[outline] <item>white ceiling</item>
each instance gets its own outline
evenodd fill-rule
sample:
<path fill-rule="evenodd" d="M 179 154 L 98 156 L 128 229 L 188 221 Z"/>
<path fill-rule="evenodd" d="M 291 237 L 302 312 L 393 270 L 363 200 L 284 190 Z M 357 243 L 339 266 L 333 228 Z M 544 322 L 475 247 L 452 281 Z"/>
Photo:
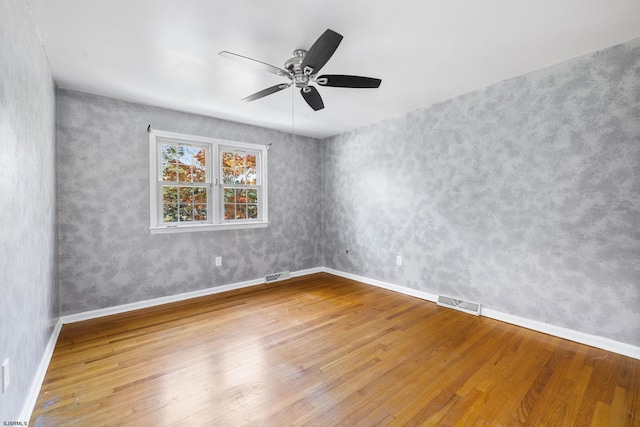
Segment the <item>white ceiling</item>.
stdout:
<path fill-rule="evenodd" d="M 513 77 L 616 44 L 640 37 L 640 0 L 312 0 L 226 0 L 28 0 L 57 84 L 61 87 L 156 106 L 237 121 L 290 132 L 294 121 L 295 133 L 323 138 L 402 114 Z M 217 56 L 223 49 L 281 67 L 296 48 L 308 48 L 328 27 L 344 36 L 342 43 L 320 74 L 352 74 L 382 78 L 380 89 L 319 88 L 326 108 L 315 113 L 292 88 L 250 103 L 240 102 L 242 98 L 287 79 Z"/>

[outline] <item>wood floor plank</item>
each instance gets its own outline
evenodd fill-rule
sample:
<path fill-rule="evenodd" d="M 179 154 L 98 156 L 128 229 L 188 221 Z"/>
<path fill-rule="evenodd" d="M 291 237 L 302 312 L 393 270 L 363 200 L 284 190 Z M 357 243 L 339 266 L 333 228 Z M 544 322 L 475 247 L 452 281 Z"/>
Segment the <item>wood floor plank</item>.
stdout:
<path fill-rule="evenodd" d="M 640 426 L 640 361 L 489 319 L 447 309 L 430 302 L 322 273 L 71 324 L 63 326 L 30 423 L 35 426 L 246 425 L 372 426 L 379 425 L 550 425 L 617 425 Z"/>

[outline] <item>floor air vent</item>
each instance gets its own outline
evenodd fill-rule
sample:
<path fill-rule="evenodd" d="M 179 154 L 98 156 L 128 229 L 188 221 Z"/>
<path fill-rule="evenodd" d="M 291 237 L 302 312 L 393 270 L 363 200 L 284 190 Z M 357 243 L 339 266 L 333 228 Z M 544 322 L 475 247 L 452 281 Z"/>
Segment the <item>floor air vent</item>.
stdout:
<path fill-rule="evenodd" d="M 477 303 L 473 303 L 444 296 L 438 296 L 437 305 L 454 309 L 478 316 L 480 315 L 481 305 Z"/>
<path fill-rule="evenodd" d="M 287 279 L 291 277 L 289 270 L 284 272 L 270 274 L 265 276 L 265 282 L 268 283 Z"/>

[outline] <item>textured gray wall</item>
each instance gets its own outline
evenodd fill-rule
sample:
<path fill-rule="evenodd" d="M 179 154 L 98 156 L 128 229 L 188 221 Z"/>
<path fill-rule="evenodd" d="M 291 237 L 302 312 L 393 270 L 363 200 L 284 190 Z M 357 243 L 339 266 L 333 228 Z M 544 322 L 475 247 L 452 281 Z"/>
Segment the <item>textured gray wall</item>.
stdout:
<path fill-rule="evenodd" d="M 640 38 L 628 43 L 497 84 L 428 108 L 323 141 L 324 250 L 326 266 L 403 286 L 479 302 L 492 309 L 640 346 Z M 395 254 L 403 254 L 404 266 L 395 266 Z"/>
<path fill-rule="evenodd" d="M 287 270 L 293 271 L 322 266 L 320 144 L 318 140 L 288 135 L 284 133 L 216 119 L 139 105 L 83 93 L 61 90 L 58 94 L 59 195 L 60 287 L 61 312 L 67 314 L 102 308 L 259 278 L 269 273 Z M 149 234 L 149 196 L 148 123 L 156 129 L 262 144 L 273 143 L 268 154 L 269 228 L 154 235 Z M 215 256 L 223 256 L 223 267 L 214 267 Z"/>
<path fill-rule="evenodd" d="M 1 0 L 0 5 L 0 307 L 0 363 L 10 357 L 11 384 L 6 394 L 0 396 L 0 422 L 17 421 L 58 315 L 56 271 L 56 197 L 55 88 L 50 69 L 26 4 L 25 0 Z"/>

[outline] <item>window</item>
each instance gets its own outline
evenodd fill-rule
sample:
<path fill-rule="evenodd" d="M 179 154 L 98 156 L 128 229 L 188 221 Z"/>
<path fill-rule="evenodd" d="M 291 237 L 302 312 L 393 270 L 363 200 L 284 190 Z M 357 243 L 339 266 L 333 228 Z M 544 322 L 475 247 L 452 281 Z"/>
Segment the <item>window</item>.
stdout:
<path fill-rule="evenodd" d="M 221 149 L 222 171 L 222 185 L 224 208 L 224 220 L 230 221 L 234 220 L 251 219 L 258 219 L 258 196 L 259 188 L 257 184 L 257 164 L 258 152 L 249 152 L 231 147 L 224 147 Z"/>
<path fill-rule="evenodd" d="M 150 229 L 152 233 L 164 233 L 263 227 L 267 227 L 267 191 L 266 180 L 267 146 L 152 130 L 149 137 L 150 147 Z"/>

